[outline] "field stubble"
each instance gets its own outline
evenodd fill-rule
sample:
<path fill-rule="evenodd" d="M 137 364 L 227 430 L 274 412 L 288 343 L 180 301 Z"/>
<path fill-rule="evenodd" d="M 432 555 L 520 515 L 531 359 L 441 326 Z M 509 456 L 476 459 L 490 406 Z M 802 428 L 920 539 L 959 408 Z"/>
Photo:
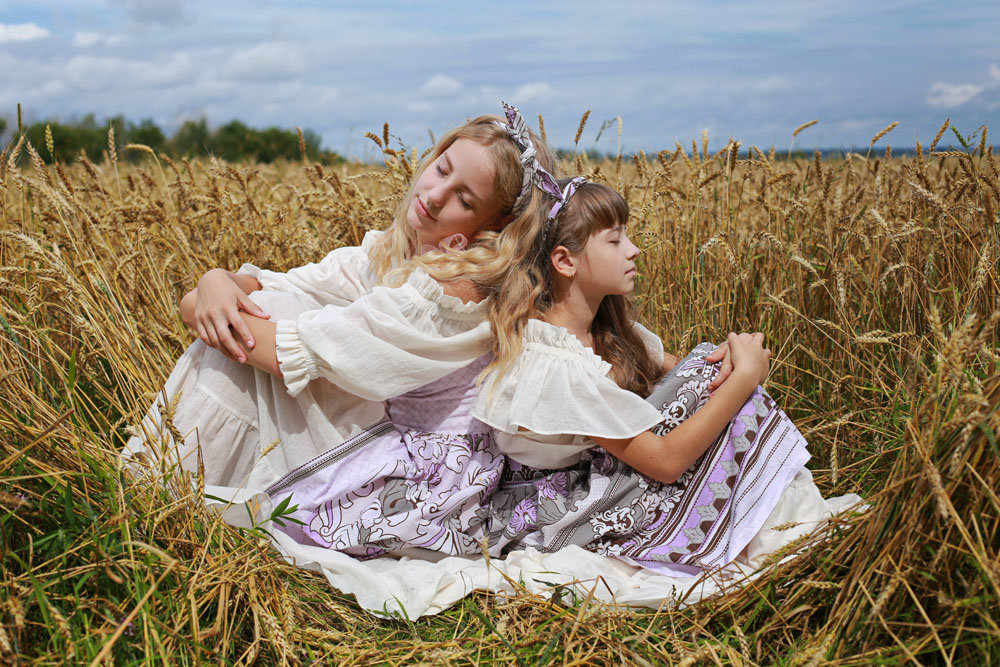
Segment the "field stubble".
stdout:
<path fill-rule="evenodd" d="M 203 510 L 199 490 L 174 479 L 168 490 L 123 485 L 115 454 L 192 336 L 180 322 L 176 302 L 207 268 L 251 262 L 280 270 L 318 259 L 335 246 L 359 243 L 366 229 L 386 227 L 415 165 L 415 153 L 390 151 L 385 131 L 386 166 L 253 165 L 149 156 L 140 166 L 119 164 L 113 149 L 102 164 L 44 165 L 35 148 L 22 142 L 0 153 L 0 554 L 0 659 L 29 663 L 161 661 L 172 665 L 198 662 L 497 663 L 802 664 L 923 661 L 966 663 L 1000 658 L 1000 497 L 998 331 L 1000 238 L 998 160 L 984 144 L 962 150 L 895 158 L 887 151 L 828 160 L 789 159 L 733 144 L 711 155 L 706 143 L 633 159 L 590 162 L 583 154 L 562 167 L 618 187 L 632 206 L 631 232 L 642 249 L 638 298 L 643 320 L 677 353 L 733 330 L 762 330 L 775 353 L 769 387 L 809 439 L 814 473 L 826 495 L 858 491 L 873 509 L 835 523 L 831 536 L 737 592 L 684 610 L 630 611 L 591 604 L 564 591 L 552 598 L 475 595 L 438 616 L 417 621 L 375 619 L 316 576 L 277 561 L 262 534 L 223 525 Z"/>

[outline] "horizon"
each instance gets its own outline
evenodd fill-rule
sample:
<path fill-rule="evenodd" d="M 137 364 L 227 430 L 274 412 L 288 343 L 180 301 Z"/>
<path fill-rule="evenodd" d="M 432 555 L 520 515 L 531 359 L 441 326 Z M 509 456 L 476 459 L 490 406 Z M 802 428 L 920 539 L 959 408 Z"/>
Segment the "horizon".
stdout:
<path fill-rule="evenodd" d="M 501 98 L 519 107 L 533 127 L 542 113 L 551 146 L 571 147 L 581 115 L 592 111 L 579 147 L 618 154 L 617 127 L 610 127 L 596 140 L 601 124 L 623 118 L 621 153 L 669 149 L 698 140 L 707 128 L 713 153 L 733 139 L 786 152 L 796 128 L 814 119 L 820 122 L 795 138 L 794 148 L 846 150 L 866 145 L 877 132 L 898 120 L 891 143 L 928 145 L 946 117 L 965 135 L 992 123 L 1000 109 L 1000 6 L 995 1 L 973 0 L 942 7 L 927 0 L 896 0 L 876 6 L 858 0 L 810 7 L 777 0 L 747 6 L 732 1 L 623 4 L 612 13 L 595 0 L 546 4 L 511 2 L 496 14 L 438 0 L 416 5 L 379 0 L 360 6 L 329 6 L 316 0 L 304 0 L 291 6 L 271 0 L 255 3 L 253 12 L 229 0 L 206 5 L 183 0 L 40 0 L 0 10 L 0 64 L 7 75 L 0 85 L 0 115 L 11 121 L 16 103 L 24 105 L 25 122 L 122 115 L 135 122 L 148 117 L 170 135 L 186 120 L 205 118 L 214 128 L 236 118 L 252 127 L 309 128 L 322 137 L 323 148 L 369 161 L 377 152 L 362 135 L 386 123 L 405 146 L 420 146 L 471 116 L 499 112 Z"/>

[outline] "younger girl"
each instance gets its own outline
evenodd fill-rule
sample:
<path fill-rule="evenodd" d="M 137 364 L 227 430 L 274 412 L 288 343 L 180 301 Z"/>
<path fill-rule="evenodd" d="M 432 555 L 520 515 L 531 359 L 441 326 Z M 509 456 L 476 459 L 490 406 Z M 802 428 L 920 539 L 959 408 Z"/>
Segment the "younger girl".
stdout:
<path fill-rule="evenodd" d="M 492 541 L 549 551 L 573 544 L 672 575 L 688 575 L 733 562 L 759 532 L 797 474 L 801 474 L 796 493 L 818 495 L 803 465 L 809 457 L 803 437 L 759 385 L 766 379 L 770 354 L 762 345 L 762 334 L 729 334 L 733 373 L 715 391 L 708 390 L 718 367 L 705 359 L 714 346 L 701 344 L 654 388 L 663 351 L 657 339 L 635 325 L 634 308 L 626 296 L 634 289 L 636 248 L 627 236 L 628 207 L 612 189 L 577 178 L 564 183 L 563 197 L 536 224 L 533 250 L 495 287 L 491 313 L 497 356 L 486 372 L 473 414 L 497 430 L 498 445 L 512 460 L 506 481 L 492 499 Z"/>

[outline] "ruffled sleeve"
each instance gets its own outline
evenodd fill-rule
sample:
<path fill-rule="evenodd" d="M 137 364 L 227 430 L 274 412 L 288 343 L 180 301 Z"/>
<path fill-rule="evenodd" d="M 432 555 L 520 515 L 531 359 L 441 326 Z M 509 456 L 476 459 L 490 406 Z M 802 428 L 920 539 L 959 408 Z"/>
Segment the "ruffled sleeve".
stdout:
<path fill-rule="evenodd" d="M 512 434 L 525 430 L 540 435 L 572 435 L 620 439 L 633 437 L 663 421 L 660 413 L 641 397 L 618 386 L 609 376 L 610 366 L 565 329 L 531 319 L 525 329 L 523 350 L 513 367 L 494 384 L 495 373 L 485 377 L 472 414 L 497 430 Z"/>
<path fill-rule="evenodd" d="M 400 288 L 375 287 L 372 292 L 346 307 L 329 306 L 302 314 L 295 320 L 279 320 L 276 333 L 277 355 L 289 394 L 295 396 L 313 379 L 321 377 L 360 397 L 372 400 L 385 400 L 423 386 L 468 365 L 488 350 L 490 339 L 485 302 L 467 304 L 444 293 L 441 285 L 417 268 Z"/>
<path fill-rule="evenodd" d="M 654 333 L 637 321 L 633 325 L 634 330 L 638 333 L 644 344 L 651 359 L 655 362 L 657 366 L 662 366 L 664 359 L 664 349 L 662 341 L 659 336 Z"/>
<path fill-rule="evenodd" d="M 251 264 L 242 265 L 237 273 L 255 277 L 265 290 L 285 291 L 295 293 L 312 308 L 318 309 L 328 305 L 345 306 L 371 292 L 377 281 L 368 253 L 374 243 L 385 232 L 377 231 L 368 231 L 365 236 L 361 246 L 351 246 L 338 248 L 330 252 L 323 260 L 292 269 L 287 272 L 277 272 L 261 269 Z"/>

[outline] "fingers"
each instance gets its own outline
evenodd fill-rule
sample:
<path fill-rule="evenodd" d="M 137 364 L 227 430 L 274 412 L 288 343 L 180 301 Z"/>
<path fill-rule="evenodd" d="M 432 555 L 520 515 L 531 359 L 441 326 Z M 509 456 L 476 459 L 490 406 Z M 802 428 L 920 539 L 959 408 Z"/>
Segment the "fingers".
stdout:
<path fill-rule="evenodd" d="M 270 314 L 266 313 L 259 305 L 245 295 L 241 293 L 237 297 L 237 299 L 240 309 L 249 314 L 264 319 L 270 319 Z"/>
<path fill-rule="evenodd" d="M 728 342 L 724 342 L 705 357 L 705 360 L 710 363 L 716 363 L 725 357 L 728 352 Z"/>
<path fill-rule="evenodd" d="M 233 336 L 228 322 L 220 319 L 215 322 L 214 330 L 218 343 L 217 349 L 224 352 L 229 356 L 241 362 L 245 361 L 245 356 L 242 349 Z M 213 332 L 212 327 L 208 327 L 211 335 Z"/>
<path fill-rule="evenodd" d="M 231 328 L 245 343 L 247 347 L 252 349 L 254 345 L 252 334 L 244 321 L 237 311 L 231 320 L 228 328 Z"/>
<path fill-rule="evenodd" d="M 204 327 L 199 323 L 197 323 L 196 327 L 199 339 L 207 345 L 211 346 L 211 344 L 207 333 Z"/>
<path fill-rule="evenodd" d="M 733 368 L 733 363 L 732 359 L 731 348 L 727 342 L 722 344 L 715 352 L 721 352 L 721 356 L 715 361 L 721 360 L 721 364 L 718 372 L 708 386 L 710 392 L 721 386 L 732 372 Z"/>
<path fill-rule="evenodd" d="M 708 391 L 713 391 L 724 383 L 724 382 L 732 372 L 733 366 L 728 357 L 724 361 L 719 371 L 708 387 Z"/>

